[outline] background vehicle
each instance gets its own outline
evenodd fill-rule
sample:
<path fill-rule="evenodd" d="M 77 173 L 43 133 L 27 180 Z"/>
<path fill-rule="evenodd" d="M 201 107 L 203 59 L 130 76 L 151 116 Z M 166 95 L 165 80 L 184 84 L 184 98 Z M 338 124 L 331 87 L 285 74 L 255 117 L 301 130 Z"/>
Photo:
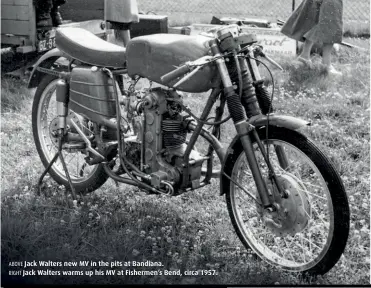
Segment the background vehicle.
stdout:
<path fill-rule="evenodd" d="M 20 68 L 26 68 L 33 65 L 38 58 L 47 51 L 55 48 L 55 26 L 51 29 L 39 28 L 36 27 L 36 14 L 35 7 L 32 0 L 5 0 L 1 2 L 1 48 L 2 72 L 10 72 Z M 79 27 L 87 30 L 100 37 L 105 37 L 106 33 L 106 26 L 104 20 L 104 0 L 71 0 L 64 4 L 60 9 L 64 21 L 62 26 Z M 151 15 L 140 15 L 141 22 L 132 26 L 132 37 L 156 33 L 167 33 L 168 25 L 166 16 Z"/>

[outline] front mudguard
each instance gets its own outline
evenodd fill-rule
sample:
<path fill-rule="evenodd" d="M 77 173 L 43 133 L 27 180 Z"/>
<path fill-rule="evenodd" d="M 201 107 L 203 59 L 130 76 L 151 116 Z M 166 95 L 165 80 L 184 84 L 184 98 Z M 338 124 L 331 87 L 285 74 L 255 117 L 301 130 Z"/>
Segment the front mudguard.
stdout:
<path fill-rule="evenodd" d="M 220 195 L 224 195 L 227 188 L 225 186 L 229 181 L 227 177 L 224 174 L 225 171 L 232 171 L 234 164 L 232 155 L 235 151 L 237 153 L 243 150 L 241 141 L 237 134 L 229 146 L 225 157 L 222 166 L 220 176 Z M 302 127 L 310 125 L 310 122 L 290 116 L 281 115 L 277 115 L 271 114 L 269 117 L 269 126 L 281 127 L 286 128 L 292 130 L 297 130 Z M 268 125 L 268 117 L 265 115 L 261 115 L 258 117 L 250 120 L 249 123 L 253 125 L 257 129 Z M 231 173 L 226 173 L 227 174 Z"/>
<path fill-rule="evenodd" d="M 260 115 L 257 117 L 250 120 L 251 121 L 248 122 L 257 128 L 262 127 L 268 125 L 268 121 L 269 119 L 269 126 L 273 126 L 286 128 L 292 130 L 296 130 L 304 126 L 308 126 L 312 124 L 311 123 L 307 121 L 297 118 L 291 116 L 270 114 L 268 120 L 268 115 Z"/>
<path fill-rule="evenodd" d="M 28 84 L 28 88 L 33 88 L 37 87 L 45 73 L 38 71 L 37 67 L 47 68 L 47 69 L 52 67 L 58 60 L 62 58 L 62 59 L 65 58 L 65 60 L 70 60 L 68 56 L 64 54 L 57 48 L 50 50 L 42 56 L 39 59 L 35 64 L 31 73 Z M 63 65 L 67 65 L 69 64 L 63 63 L 62 62 L 59 64 Z"/>

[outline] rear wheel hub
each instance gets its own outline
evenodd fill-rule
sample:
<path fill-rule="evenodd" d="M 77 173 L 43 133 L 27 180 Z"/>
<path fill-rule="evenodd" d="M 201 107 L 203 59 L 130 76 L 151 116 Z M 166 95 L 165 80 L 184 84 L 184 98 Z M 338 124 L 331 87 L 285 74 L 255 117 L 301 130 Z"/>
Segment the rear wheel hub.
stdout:
<path fill-rule="evenodd" d="M 58 135 L 58 131 L 59 125 L 58 126 L 59 117 L 57 116 L 50 122 L 49 129 L 49 134 L 51 142 L 53 143 L 56 148 L 58 148 L 58 139 L 59 139 Z M 72 111 L 70 111 L 66 118 L 66 128 L 69 132 L 76 133 L 77 133 L 73 127 L 71 123 L 71 119 L 72 120 L 82 129 L 83 129 L 81 122 L 78 116 Z M 82 145 L 78 145 L 79 148 Z"/>

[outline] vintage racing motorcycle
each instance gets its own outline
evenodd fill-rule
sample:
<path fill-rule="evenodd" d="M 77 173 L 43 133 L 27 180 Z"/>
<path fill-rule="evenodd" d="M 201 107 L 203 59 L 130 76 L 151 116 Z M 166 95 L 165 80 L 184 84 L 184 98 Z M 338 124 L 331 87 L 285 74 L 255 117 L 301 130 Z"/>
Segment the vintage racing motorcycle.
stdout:
<path fill-rule="evenodd" d="M 298 130 L 310 123 L 293 117 L 273 114 L 272 95 L 264 85 L 257 65 L 266 65 L 258 59 L 265 56 L 254 34 L 243 34 L 237 25 L 220 26 L 212 34 L 196 36 L 161 34 L 132 38 L 126 48 L 109 43 L 80 28 L 59 28 L 56 33 L 57 48 L 46 53 L 36 64 L 30 78 L 29 87 L 37 87 L 32 110 L 33 134 L 38 153 L 46 169 L 39 181 L 49 172 L 55 181 L 69 188 L 73 196 L 97 190 L 109 177 L 118 182 L 136 186 L 148 192 L 174 196 L 209 185 L 212 178 L 220 178 L 220 195 L 224 195 L 233 225 L 241 241 L 265 261 L 287 270 L 312 274 L 325 274 L 336 264 L 345 249 L 349 230 L 349 208 L 345 189 L 337 171 L 322 152 Z M 198 117 L 185 105 L 182 92 L 202 93 L 212 91 L 205 100 L 203 112 Z M 220 143 L 221 126 L 230 119 L 234 122 L 236 136 L 227 148 Z M 208 146 L 206 154 L 200 152 L 194 147 L 199 138 L 203 138 Z M 150 85 L 144 89 L 136 89 L 136 84 L 143 77 Z M 218 159 L 222 165 L 219 171 L 213 170 Z M 131 79 L 124 86 L 123 75 Z M 230 113 L 223 117 L 226 105 Z M 265 57 L 277 66 L 271 58 Z"/>

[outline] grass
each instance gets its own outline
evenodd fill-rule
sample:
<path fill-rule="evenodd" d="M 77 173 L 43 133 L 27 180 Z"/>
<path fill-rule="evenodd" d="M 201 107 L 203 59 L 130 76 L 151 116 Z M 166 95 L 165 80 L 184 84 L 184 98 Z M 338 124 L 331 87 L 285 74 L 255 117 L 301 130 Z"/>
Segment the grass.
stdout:
<path fill-rule="evenodd" d="M 3 78 L 1 82 L 1 89 L 3 96 L 1 99 L 1 111 L 5 113 L 11 111 L 20 111 L 23 107 L 23 102 L 30 98 L 30 94 L 26 86 L 24 81 L 19 79 L 14 78 L 6 79 Z"/>
<path fill-rule="evenodd" d="M 205 276 L 107 276 L 28 276 L 9 279 L 14 282 L 56 284 L 90 283 L 113 284 L 241 284 L 245 285 L 302 284 L 369 284 L 370 244 L 369 141 L 370 67 L 369 40 L 346 40 L 367 48 L 367 52 L 342 48 L 334 59 L 334 65 L 345 74 L 337 78 L 326 76 L 319 64 L 319 57 L 315 57 L 315 69 L 300 68 L 289 59 L 276 59 L 285 69 L 284 73 L 273 69 L 276 87 L 274 104 L 278 113 L 291 115 L 312 121 L 312 126 L 303 131 L 314 140 L 334 163 L 341 175 L 349 197 L 351 212 L 351 228 L 347 248 L 337 265 L 325 276 L 314 279 L 302 279 L 298 275 L 277 270 L 257 259 L 252 253 L 244 248 L 235 234 L 228 216 L 224 198 L 219 196 L 219 181 L 215 180 L 206 188 L 171 198 L 163 196 L 148 195 L 133 187 L 122 185 L 118 188 L 110 180 L 99 190 L 74 202 L 64 197 L 64 189 L 50 179 L 45 182 L 51 197 L 35 196 L 35 185 L 43 169 L 33 142 L 31 124 L 31 108 L 33 91 L 27 90 L 23 81 L 2 78 L 1 142 L 2 174 L 1 212 L 2 222 L 2 280 L 8 277 L 9 261 L 51 260 L 56 262 L 75 261 L 116 262 L 115 273 L 126 269 L 123 265 L 128 261 L 144 261 L 161 262 L 163 267 L 138 268 L 137 270 L 189 270 L 206 269 L 215 270 L 219 275 Z M 205 103 L 205 95 L 188 95 L 184 100 L 200 115 L 201 110 L 200 103 Z M 85 271 L 106 270 L 111 268 L 97 265 L 93 267 L 75 267 L 49 268 L 53 270 Z M 222 143 L 227 145 L 234 135 L 232 125 L 229 121 L 223 129 Z"/>

